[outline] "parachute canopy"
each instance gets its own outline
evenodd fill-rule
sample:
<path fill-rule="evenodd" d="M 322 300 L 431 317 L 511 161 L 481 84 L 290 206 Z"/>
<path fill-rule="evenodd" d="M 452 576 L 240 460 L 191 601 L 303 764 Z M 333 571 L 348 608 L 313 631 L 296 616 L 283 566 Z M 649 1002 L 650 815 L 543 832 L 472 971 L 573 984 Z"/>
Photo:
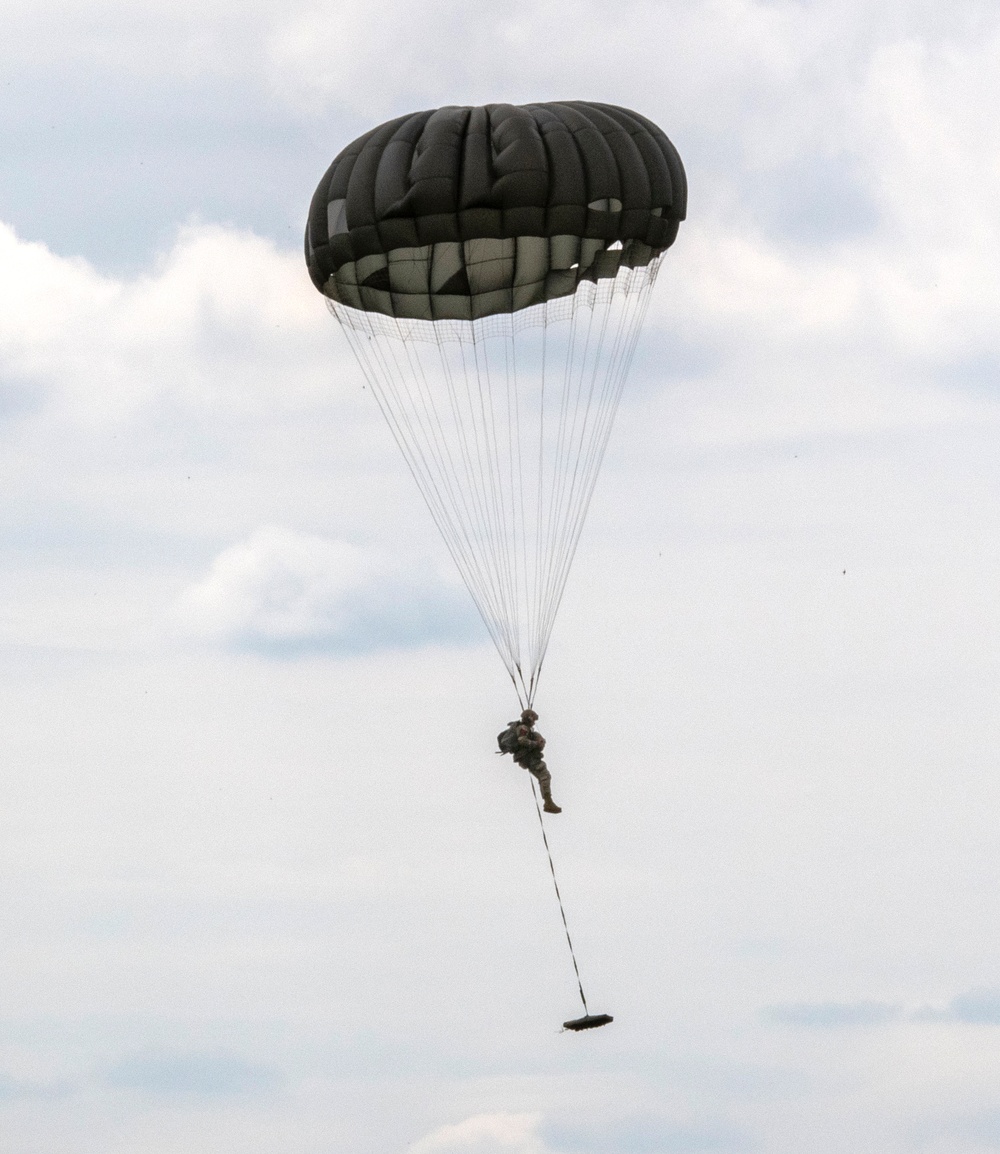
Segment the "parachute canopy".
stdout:
<path fill-rule="evenodd" d="M 617 106 L 577 101 L 512 106 L 448 107 L 404 116 L 377 127 L 344 149 L 326 172 L 312 200 L 306 234 L 306 258 L 314 285 L 332 300 L 356 309 L 402 318 L 470 320 L 519 310 L 574 293 L 582 282 L 615 277 L 620 268 L 643 268 L 672 244 L 686 209 L 686 180 L 678 154 L 663 132 L 645 117 Z"/>
<path fill-rule="evenodd" d="M 686 212 L 686 182 L 679 156 L 660 129 L 637 113 L 602 103 L 560 102 L 430 110 L 388 122 L 352 143 L 332 163 L 313 197 L 304 244 L 310 275 L 340 324 L 524 704 L 530 705 L 660 262 Z"/>

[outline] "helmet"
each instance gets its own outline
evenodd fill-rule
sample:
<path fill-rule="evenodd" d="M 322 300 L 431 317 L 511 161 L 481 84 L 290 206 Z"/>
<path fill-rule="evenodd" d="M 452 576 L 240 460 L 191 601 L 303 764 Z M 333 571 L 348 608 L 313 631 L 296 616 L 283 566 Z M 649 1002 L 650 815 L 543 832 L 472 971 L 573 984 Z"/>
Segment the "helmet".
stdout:
<path fill-rule="evenodd" d="M 522 711 L 521 720 L 528 725 L 533 725 L 538 719 L 538 714 L 531 709 L 526 709 Z"/>

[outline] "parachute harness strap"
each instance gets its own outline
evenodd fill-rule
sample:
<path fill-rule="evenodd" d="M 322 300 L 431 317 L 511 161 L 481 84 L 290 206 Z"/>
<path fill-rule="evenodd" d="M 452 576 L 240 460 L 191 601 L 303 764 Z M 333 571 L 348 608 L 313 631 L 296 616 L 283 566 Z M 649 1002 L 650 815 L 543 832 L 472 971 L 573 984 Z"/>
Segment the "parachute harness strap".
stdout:
<path fill-rule="evenodd" d="M 589 1015 L 589 1010 L 583 988 L 579 969 L 568 925 L 564 907 L 556 875 L 553 859 L 546 832 L 539 796 L 534 777 L 529 774 L 531 778 L 531 786 L 548 861 L 561 916 L 567 942 L 581 998 L 585 1013 Z"/>

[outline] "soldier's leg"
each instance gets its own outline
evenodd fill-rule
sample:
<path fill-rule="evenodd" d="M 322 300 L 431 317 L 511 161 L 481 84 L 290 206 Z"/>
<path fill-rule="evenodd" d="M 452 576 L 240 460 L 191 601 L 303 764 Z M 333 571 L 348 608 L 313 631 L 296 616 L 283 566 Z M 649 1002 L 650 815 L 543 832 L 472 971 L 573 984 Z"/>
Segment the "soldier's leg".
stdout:
<path fill-rule="evenodd" d="M 528 766 L 530 772 L 538 781 L 546 812 L 554 813 L 561 812 L 561 808 L 556 805 L 551 795 L 551 776 L 544 761 L 540 760 Z"/>

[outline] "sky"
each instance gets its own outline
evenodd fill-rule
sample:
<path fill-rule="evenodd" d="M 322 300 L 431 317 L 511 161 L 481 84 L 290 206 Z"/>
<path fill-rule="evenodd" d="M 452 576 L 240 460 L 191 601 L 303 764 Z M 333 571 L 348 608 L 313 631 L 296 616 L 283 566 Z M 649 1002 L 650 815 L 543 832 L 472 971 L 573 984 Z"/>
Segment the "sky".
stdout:
<path fill-rule="evenodd" d="M 643 0 L 276 2 L 272 0 L 0 0 L 0 774 L 0 1151 L 4 1154 L 908 1154 L 987 1154 L 1000 1149 L 1000 776 L 997 771 L 1000 292 L 1000 10 L 989 0 Z M 371 125 L 436 105 L 582 98 L 624 104 L 656 120 L 677 145 L 690 177 L 689 216 L 666 260 L 554 636 L 537 702 L 561 814 L 548 827 L 591 1008 L 616 1020 L 598 1032 L 559 1033 L 580 1008 L 525 774 L 492 753 L 516 701 L 341 335 L 307 277 L 300 244 L 310 194 L 335 153 Z"/>

